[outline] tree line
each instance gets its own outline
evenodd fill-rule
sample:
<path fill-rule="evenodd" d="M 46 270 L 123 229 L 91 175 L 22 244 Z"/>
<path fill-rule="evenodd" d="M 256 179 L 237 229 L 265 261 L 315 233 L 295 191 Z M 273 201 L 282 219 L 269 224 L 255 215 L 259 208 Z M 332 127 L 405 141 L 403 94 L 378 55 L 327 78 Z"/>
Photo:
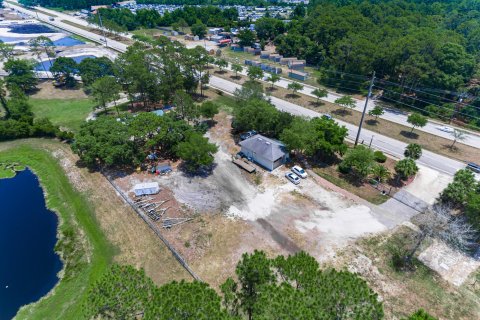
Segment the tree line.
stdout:
<path fill-rule="evenodd" d="M 275 0 L 268 1 L 264 0 L 140 0 L 136 3 L 143 4 L 154 4 L 177 5 L 238 5 L 255 6 L 282 5 L 282 2 Z M 76 1 L 70 0 L 20 0 L 19 3 L 29 6 L 39 6 L 55 8 L 61 8 L 70 10 L 75 9 L 88 9 L 92 6 L 99 5 L 110 5 L 120 1 L 112 0 L 80 0 Z"/>
<path fill-rule="evenodd" d="M 348 92 L 366 92 L 368 85 L 368 78 L 372 71 L 376 71 L 378 80 L 376 89 L 386 101 L 395 103 L 399 106 L 420 109 L 424 114 L 447 120 L 453 117 L 460 119 L 474 126 L 480 124 L 480 101 L 473 99 L 463 99 L 464 104 L 457 105 L 460 91 L 471 97 L 477 95 L 479 88 L 473 80 L 479 76 L 478 55 L 480 48 L 480 7 L 469 1 L 425 1 L 391 0 L 379 2 L 373 1 L 355 1 L 318 0 L 310 2 L 308 14 L 303 17 L 297 16 L 286 28 L 287 33 L 282 33 L 280 24 L 277 29 L 273 22 L 259 24 L 256 29 L 259 39 L 274 42 L 279 53 L 285 56 L 295 56 L 320 69 L 320 83 Z M 463 105 L 471 101 L 471 106 Z"/>
<path fill-rule="evenodd" d="M 113 265 L 110 269 L 90 290 L 84 309 L 85 317 L 90 318 L 127 319 L 140 317 L 146 319 L 296 319 L 384 319 L 383 306 L 376 293 L 371 290 L 363 279 L 347 271 L 337 271 L 333 269 L 321 270 L 317 261 L 305 252 L 286 257 L 269 258 L 261 250 L 243 254 L 236 267 L 236 280 L 229 278 L 220 286 L 221 295 L 204 283 L 196 281 L 192 282 L 174 282 L 158 287 L 146 276 L 143 270 L 137 270 L 130 266 Z M 403 320 L 435 320 L 421 309 Z"/>
<path fill-rule="evenodd" d="M 69 10 L 76 9 L 90 9 L 91 6 L 100 5 L 110 5 L 119 1 L 113 0 L 20 0 L 19 2 L 24 5 L 29 6 L 40 6 L 54 8 L 61 8 Z"/>
<path fill-rule="evenodd" d="M 57 137 L 63 140 L 69 140 L 73 138 L 73 133 L 60 130 L 58 126 L 53 125 L 48 118 L 35 118 L 30 104 L 27 97 L 22 89 L 12 84 L 7 76 L 7 82 L 0 80 L 0 101 L 6 112 L 5 118 L 0 119 L 0 141 L 11 140 L 32 137 Z M 6 86 L 10 93 L 7 98 Z"/>
<path fill-rule="evenodd" d="M 153 28 L 161 26 L 173 26 L 182 31 L 197 24 L 202 24 L 204 27 L 204 32 L 196 33 L 200 36 L 204 36 L 206 32 L 206 26 L 221 26 L 225 27 L 238 25 L 238 11 L 234 8 L 222 9 L 212 6 L 204 6 L 200 7 L 189 6 L 177 9 L 172 12 L 166 12 L 161 16 L 155 9 L 138 9 L 134 15 L 129 9 L 123 8 L 118 8 L 110 9 L 104 8 L 99 10 L 99 14 L 90 16 L 90 21 L 97 24 L 100 24 L 99 15 L 101 15 L 102 23 L 114 31 L 129 31 L 141 28 Z"/>

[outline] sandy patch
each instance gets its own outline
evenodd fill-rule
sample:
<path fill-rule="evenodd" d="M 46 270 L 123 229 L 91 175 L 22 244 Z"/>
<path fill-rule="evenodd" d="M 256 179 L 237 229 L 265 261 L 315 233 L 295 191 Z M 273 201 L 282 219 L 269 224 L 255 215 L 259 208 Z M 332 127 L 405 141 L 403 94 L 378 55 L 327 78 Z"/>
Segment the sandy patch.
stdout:
<path fill-rule="evenodd" d="M 419 255 L 419 260 L 421 261 L 430 268 L 435 271 L 445 280 L 458 287 L 462 285 L 472 272 L 476 271 L 480 265 L 480 262 L 457 251 L 451 248 L 445 244 L 435 239 L 432 244 Z"/>

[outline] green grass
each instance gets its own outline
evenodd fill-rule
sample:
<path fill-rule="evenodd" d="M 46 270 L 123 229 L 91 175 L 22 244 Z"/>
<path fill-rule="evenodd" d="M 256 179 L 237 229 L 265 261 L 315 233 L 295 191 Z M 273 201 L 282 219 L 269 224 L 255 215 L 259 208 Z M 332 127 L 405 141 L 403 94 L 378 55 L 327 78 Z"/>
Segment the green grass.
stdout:
<path fill-rule="evenodd" d="M 75 132 L 77 132 L 89 113 L 93 110 L 94 102 L 88 99 L 37 99 L 33 98 L 30 100 L 35 117 L 48 117 L 53 123 L 62 127 L 65 127 Z"/>
<path fill-rule="evenodd" d="M 234 109 L 237 107 L 237 103 L 233 97 L 225 95 L 222 95 L 213 100 L 216 103 L 221 107 L 219 108 L 229 114 L 233 114 Z"/>
<path fill-rule="evenodd" d="M 64 262 L 64 275 L 55 288 L 52 294 L 38 302 L 21 309 L 16 318 L 17 319 L 82 319 L 82 306 L 86 300 L 87 290 L 90 285 L 97 280 L 110 264 L 114 250 L 104 236 L 94 216 L 93 209 L 82 194 L 73 189 L 59 164 L 46 151 L 40 150 L 41 146 L 36 147 L 35 141 L 18 141 L 0 153 L 0 162 L 18 162 L 27 166 L 35 172 L 47 194 L 46 201 L 48 208 L 55 211 L 59 216 L 59 241 L 55 247 Z"/>

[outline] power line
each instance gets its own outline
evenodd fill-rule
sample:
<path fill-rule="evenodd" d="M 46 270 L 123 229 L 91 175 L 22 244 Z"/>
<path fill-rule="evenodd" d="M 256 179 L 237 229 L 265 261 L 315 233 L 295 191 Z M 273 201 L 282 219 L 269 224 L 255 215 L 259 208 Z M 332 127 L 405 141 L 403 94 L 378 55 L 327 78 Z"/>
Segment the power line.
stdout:
<path fill-rule="evenodd" d="M 399 84 L 384 80 L 380 79 L 379 80 L 379 81 L 384 82 L 401 87 L 402 88 L 408 89 L 408 90 L 422 93 L 436 97 L 440 99 L 449 101 L 453 103 L 456 103 L 461 104 L 464 106 L 469 106 L 474 108 L 480 110 L 480 107 L 478 107 L 468 104 L 458 101 L 453 100 L 445 97 L 443 97 L 426 92 L 421 90 L 415 89 L 410 88 L 406 86 L 403 86 Z M 474 99 L 477 100 L 478 98 Z"/>
<path fill-rule="evenodd" d="M 457 101 L 444 97 L 433 94 L 425 91 L 426 90 L 447 94 L 452 94 L 456 96 L 461 96 L 464 92 L 458 92 L 440 89 L 430 88 L 425 87 L 418 89 L 414 89 L 407 86 L 386 80 L 376 78 L 376 81 L 384 82 L 390 84 L 394 85 L 413 91 L 422 93 L 436 97 L 440 99 L 446 100 L 454 103 L 458 103 L 464 106 L 469 106 L 474 108 L 480 110 L 480 108 L 466 103 Z M 339 71 L 328 69 L 322 69 L 321 72 L 328 72 L 337 74 L 342 75 L 347 75 L 362 79 L 368 82 L 369 78 L 363 75 L 355 74 Z M 475 100 L 480 99 L 478 96 Z"/>
<path fill-rule="evenodd" d="M 435 104 L 428 101 L 423 100 L 416 97 L 411 97 L 407 95 L 390 90 L 386 89 L 381 87 L 375 86 L 376 87 L 386 91 L 394 93 L 407 98 L 412 99 L 416 101 L 419 101 L 433 105 L 437 107 L 450 110 L 454 112 L 456 113 L 454 114 L 459 114 L 475 119 L 480 120 L 480 117 L 477 117 L 460 112 L 455 112 L 455 110 L 449 109 L 447 107 Z M 426 111 L 423 109 L 417 108 L 424 111 Z M 382 98 L 385 98 L 383 95 Z"/>

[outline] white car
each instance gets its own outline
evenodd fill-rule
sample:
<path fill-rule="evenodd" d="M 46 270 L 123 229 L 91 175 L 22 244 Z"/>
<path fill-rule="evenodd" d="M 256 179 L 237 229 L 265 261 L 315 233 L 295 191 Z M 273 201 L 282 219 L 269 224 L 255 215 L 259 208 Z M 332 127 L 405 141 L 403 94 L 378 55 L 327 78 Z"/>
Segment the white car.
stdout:
<path fill-rule="evenodd" d="M 450 133 L 454 132 L 454 129 L 450 127 L 446 126 L 437 126 L 436 129 L 437 129 L 444 132 Z"/>
<path fill-rule="evenodd" d="M 300 182 L 300 178 L 295 174 L 291 172 L 287 172 L 285 175 L 286 178 L 291 182 L 296 185 L 298 185 Z"/>
<path fill-rule="evenodd" d="M 307 173 L 304 169 L 299 166 L 295 165 L 297 166 L 292 167 L 291 171 L 297 175 L 298 176 L 304 179 L 307 178 L 308 174 Z"/>

